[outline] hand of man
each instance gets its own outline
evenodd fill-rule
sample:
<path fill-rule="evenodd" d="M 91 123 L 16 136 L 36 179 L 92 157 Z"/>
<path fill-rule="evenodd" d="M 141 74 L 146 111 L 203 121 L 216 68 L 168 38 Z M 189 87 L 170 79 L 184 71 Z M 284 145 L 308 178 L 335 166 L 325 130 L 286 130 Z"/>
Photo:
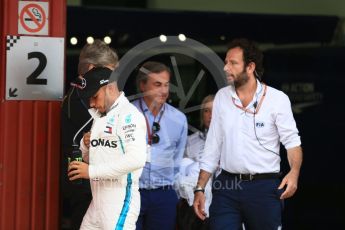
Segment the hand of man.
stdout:
<path fill-rule="evenodd" d="M 285 187 L 283 186 L 287 186 L 285 190 L 282 194 L 280 198 L 280 199 L 284 199 L 289 198 L 293 196 L 297 189 L 298 181 L 298 174 L 293 172 L 294 171 L 290 171 L 283 179 L 278 189 L 281 189 Z"/>
<path fill-rule="evenodd" d="M 206 200 L 205 196 L 203 192 L 196 192 L 194 195 L 194 200 L 193 204 L 194 210 L 196 214 L 201 220 L 205 220 L 206 216 L 205 209 L 205 200 Z"/>
<path fill-rule="evenodd" d="M 90 147 L 90 138 L 91 132 L 86 132 L 88 133 L 85 133 L 83 137 L 83 141 L 85 146 Z"/>
<path fill-rule="evenodd" d="M 89 179 L 89 173 L 88 169 L 89 165 L 84 162 L 77 161 L 73 161 L 69 164 L 68 171 L 68 176 L 70 181 L 72 181 L 80 178 Z"/>

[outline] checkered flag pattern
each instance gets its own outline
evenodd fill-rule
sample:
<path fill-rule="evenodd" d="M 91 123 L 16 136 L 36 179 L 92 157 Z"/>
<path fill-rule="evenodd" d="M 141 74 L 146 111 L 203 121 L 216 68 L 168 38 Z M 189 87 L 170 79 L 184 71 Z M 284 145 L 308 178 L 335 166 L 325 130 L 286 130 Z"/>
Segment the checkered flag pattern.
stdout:
<path fill-rule="evenodd" d="M 6 50 L 8 50 L 9 51 L 14 45 L 17 41 L 18 40 L 20 39 L 20 36 L 7 35 L 9 36 L 7 36 L 6 45 Z"/>

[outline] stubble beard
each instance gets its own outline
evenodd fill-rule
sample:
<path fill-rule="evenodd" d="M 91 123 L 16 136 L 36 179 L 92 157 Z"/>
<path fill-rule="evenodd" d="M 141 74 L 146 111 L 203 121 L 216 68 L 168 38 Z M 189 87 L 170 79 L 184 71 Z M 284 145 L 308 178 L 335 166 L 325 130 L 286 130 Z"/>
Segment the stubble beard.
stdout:
<path fill-rule="evenodd" d="M 233 81 L 233 85 L 236 87 L 234 88 L 238 88 L 246 84 L 249 80 L 249 78 L 246 72 L 244 71 L 236 76 L 238 77 L 234 79 L 236 80 Z"/>

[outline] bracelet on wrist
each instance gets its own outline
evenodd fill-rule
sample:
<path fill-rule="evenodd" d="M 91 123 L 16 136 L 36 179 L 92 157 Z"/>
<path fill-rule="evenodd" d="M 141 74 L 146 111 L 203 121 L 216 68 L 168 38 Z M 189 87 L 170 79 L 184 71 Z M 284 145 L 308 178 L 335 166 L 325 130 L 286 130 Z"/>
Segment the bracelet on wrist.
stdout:
<path fill-rule="evenodd" d="M 194 189 L 194 195 L 196 192 L 200 192 L 204 193 L 205 191 L 205 189 L 204 188 L 200 186 L 196 186 Z"/>

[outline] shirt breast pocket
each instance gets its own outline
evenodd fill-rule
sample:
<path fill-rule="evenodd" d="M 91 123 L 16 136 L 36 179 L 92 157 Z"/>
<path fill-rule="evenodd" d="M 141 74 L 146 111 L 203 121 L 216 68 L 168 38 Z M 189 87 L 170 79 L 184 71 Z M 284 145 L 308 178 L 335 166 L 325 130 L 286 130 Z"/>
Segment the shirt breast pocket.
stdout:
<path fill-rule="evenodd" d="M 274 121 L 272 121 L 268 119 L 264 119 L 256 118 L 254 121 L 254 130 L 259 139 L 264 139 L 270 137 L 276 133 L 276 128 L 273 122 Z"/>
<path fill-rule="evenodd" d="M 172 135 L 168 136 L 170 135 L 159 135 L 160 137 L 160 141 L 159 139 L 158 145 L 162 146 L 163 148 L 167 148 L 176 146 L 178 142 L 178 138 Z"/>

